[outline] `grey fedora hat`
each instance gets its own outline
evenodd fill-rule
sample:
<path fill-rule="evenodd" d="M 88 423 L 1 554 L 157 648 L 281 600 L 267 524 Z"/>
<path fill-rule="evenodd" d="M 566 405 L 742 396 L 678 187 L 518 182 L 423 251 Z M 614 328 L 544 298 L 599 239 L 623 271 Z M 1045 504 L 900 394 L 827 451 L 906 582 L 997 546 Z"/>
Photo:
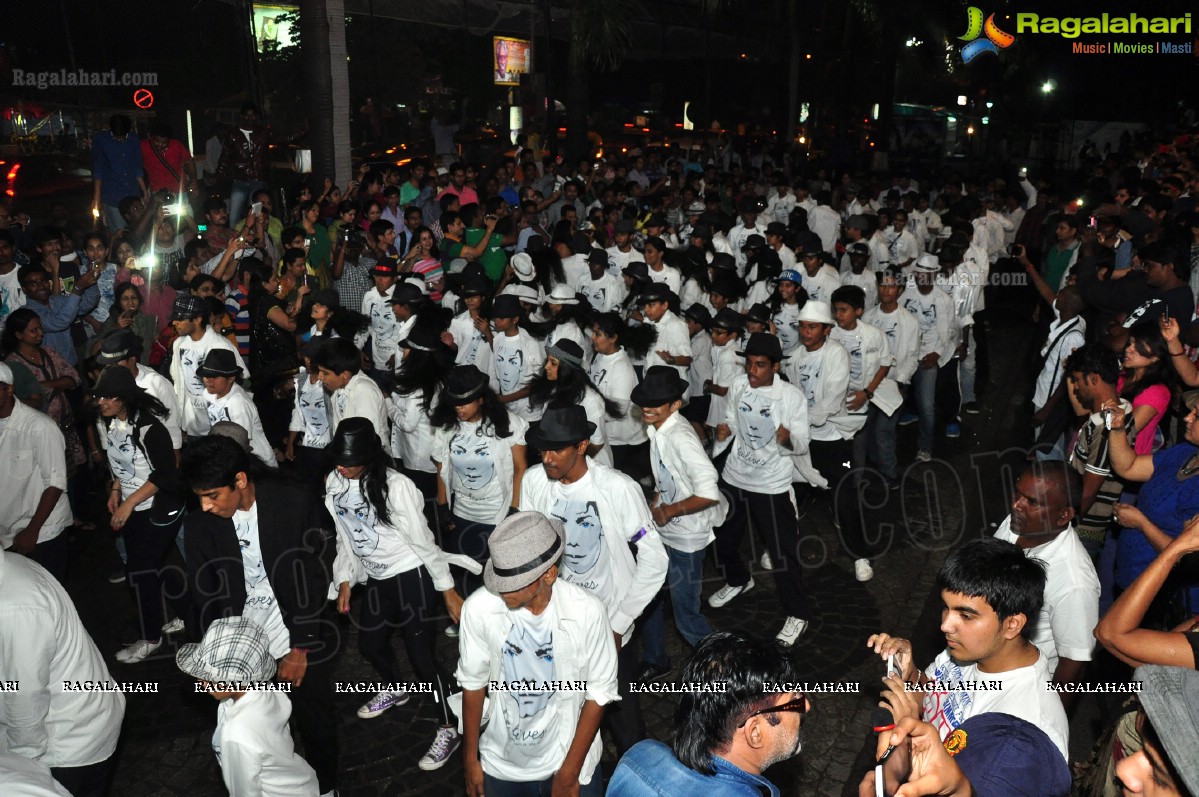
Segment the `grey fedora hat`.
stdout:
<path fill-rule="evenodd" d="M 488 539 L 489 557 L 483 569 L 483 581 L 488 590 L 496 594 L 514 592 L 531 584 L 560 560 L 565 548 L 565 530 L 561 523 L 535 511 L 522 511 L 508 517 L 498 524 Z"/>

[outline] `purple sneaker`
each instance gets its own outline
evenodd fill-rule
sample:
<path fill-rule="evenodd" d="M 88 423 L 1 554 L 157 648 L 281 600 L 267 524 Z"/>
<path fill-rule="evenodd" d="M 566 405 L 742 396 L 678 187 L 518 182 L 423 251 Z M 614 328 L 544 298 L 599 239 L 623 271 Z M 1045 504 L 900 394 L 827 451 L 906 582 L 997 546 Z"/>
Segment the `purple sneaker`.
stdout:
<path fill-rule="evenodd" d="M 407 703 L 411 698 L 405 690 L 399 692 L 378 692 L 375 697 L 358 709 L 357 714 L 359 718 L 367 719 L 376 717 L 393 707 Z"/>

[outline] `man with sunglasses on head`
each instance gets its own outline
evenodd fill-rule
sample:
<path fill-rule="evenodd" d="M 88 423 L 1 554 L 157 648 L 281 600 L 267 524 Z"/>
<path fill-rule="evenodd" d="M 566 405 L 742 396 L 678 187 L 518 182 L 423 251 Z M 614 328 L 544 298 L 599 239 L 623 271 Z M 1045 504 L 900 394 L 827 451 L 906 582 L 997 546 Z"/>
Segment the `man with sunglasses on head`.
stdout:
<path fill-rule="evenodd" d="M 781 791 L 761 774 L 768 768 L 800 753 L 802 715 L 812 708 L 804 693 L 791 690 L 799 679 L 796 666 L 779 646 L 736 633 L 718 631 L 702 639 L 682 673 L 680 683 L 696 690 L 684 692 L 676 716 L 673 747 L 653 739 L 637 743 L 622 757 L 609 783 L 606 797 L 658 797 L 666 795 L 702 794 L 706 797 L 779 796 Z"/>

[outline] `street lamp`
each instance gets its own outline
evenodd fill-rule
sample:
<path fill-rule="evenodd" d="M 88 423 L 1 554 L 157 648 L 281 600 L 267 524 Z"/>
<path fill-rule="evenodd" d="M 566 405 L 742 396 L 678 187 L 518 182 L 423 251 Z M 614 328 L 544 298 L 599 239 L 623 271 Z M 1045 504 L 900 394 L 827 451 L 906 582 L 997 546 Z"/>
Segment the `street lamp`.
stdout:
<path fill-rule="evenodd" d="M 1052 93 L 1056 88 L 1056 84 L 1054 80 L 1048 79 L 1041 85 L 1040 89 L 1043 94 L 1048 95 Z"/>

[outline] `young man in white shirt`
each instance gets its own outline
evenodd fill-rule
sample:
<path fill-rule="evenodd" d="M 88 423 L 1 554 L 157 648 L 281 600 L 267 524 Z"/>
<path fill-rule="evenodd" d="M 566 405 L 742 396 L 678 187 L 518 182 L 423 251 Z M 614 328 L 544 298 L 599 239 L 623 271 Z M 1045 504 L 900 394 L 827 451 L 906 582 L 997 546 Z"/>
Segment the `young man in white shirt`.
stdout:
<path fill-rule="evenodd" d="M 944 607 L 941 624 L 948 645 L 922 673 L 913 663 L 911 642 L 882 633 L 873 635 L 866 642 L 885 662 L 892 658 L 898 673 L 883 680 L 895 698 L 886 699 L 897 720 L 921 712 L 919 717 L 935 727 L 942 740 L 972 716 L 990 712 L 1008 713 L 1042 728 L 1065 759 L 1068 755 L 1069 725 L 1059 696 L 1045 685 L 1053 678 L 1043 653 L 1031 642 L 1034 624 L 1042 609 L 1046 583 L 1044 567 L 1011 543 L 991 538 L 973 541 L 954 551 L 943 564 L 936 580 Z M 924 694 L 922 705 L 912 705 L 911 694 Z"/>
<path fill-rule="evenodd" d="M 766 246 L 774 250 L 778 254 L 782 271 L 796 269 L 796 255 L 785 243 L 785 238 L 787 234 L 787 225 L 781 222 L 776 221 L 768 224 L 765 230 L 765 240 Z M 754 275 L 750 275 L 751 280 Z"/>
<path fill-rule="evenodd" d="M 220 421 L 230 421 L 243 428 L 248 435 L 251 453 L 269 468 L 277 468 L 278 464 L 272 447 L 266 437 L 258 410 L 250 394 L 236 382 L 242 376 L 242 370 L 235 362 L 232 353 L 226 350 L 214 350 L 209 352 L 197 372 L 204 382 L 208 404 L 207 411 L 210 428 Z"/>
<path fill-rule="evenodd" d="M 685 378 L 692 359 L 690 336 L 686 323 L 670 310 L 671 291 L 664 285 L 656 283 L 645 288 L 638 298 L 638 303 L 644 305 L 645 322 L 656 330 L 657 338 L 644 359 L 646 371 L 655 365 L 668 365 L 676 369 L 681 377 Z"/>
<path fill-rule="evenodd" d="M 176 297 L 173 307 L 171 323 L 177 335 L 172 345 L 170 372 L 180 413 L 180 423 L 184 434 L 191 437 L 206 435 L 210 427 L 207 411 L 206 389 L 197 371 L 211 350 L 221 349 L 233 352 L 235 364 L 244 370 L 245 364 L 233 343 L 208 325 L 209 310 L 207 302 L 202 298 L 188 294 L 181 294 Z"/>
<path fill-rule="evenodd" d="M 609 272 L 608 267 L 612 257 L 611 252 L 594 249 L 587 256 L 589 276 L 580 281 L 579 292 L 585 296 L 593 311 L 600 313 L 607 312 L 619 308 L 627 294 L 627 289 L 619 272 Z"/>
<path fill-rule="evenodd" d="M 704 385 L 710 383 L 713 373 L 712 342 L 708 329 L 712 321 L 712 316 L 708 308 L 702 304 L 696 303 L 685 309 L 683 316 L 689 332 L 692 357 L 686 380 L 689 386 L 686 394 L 687 406 L 683 414 L 686 419 L 695 425 L 697 433 L 703 434 L 702 428 L 708 414 L 710 397 L 705 391 Z"/>
<path fill-rule="evenodd" d="M 461 707 L 453 706 L 462 723 L 465 779 L 468 795 L 573 793 L 585 797 L 602 797 L 604 779 L 597 769 L 603 748 L 598 732 L 607 707 L 617 701 L 617 653 L 603 603 L 589 591 L 560 578 L 567 542 L 561 526 L 539 512 L 519 512 L 500 522 L 488 539 L 489 556 L 483 572 L 484 589 L 477 589 L 463 604 L 459 640 L 460 659 L 455 678 L 462 687 Z"/>
<path fill-rule="evenodd" d="M 374 282 L 374 289 L 366 291 L 360 311 L 369 319 L 370 337 L 373 369 L 391 371 L 398 363 L 399 324 L 391 306 L 391 300 L 399 274 L 397 261 L 393 258 L 383 258 L 369 272 Z"/>
<path fill-rule="evenodd" d="M 116 329 L 108 333 L 101 341 L 101 347 L 95 358 L 98 366 L 121 365 L 133 373 L 137 385 L 162 402 L 167 409 L 167 416 L 160 419 L 170 436 L 173 447 L 177 453 L 182 448 L 182 434 L 177 398 L 174 387 L 168 379 L 150 368 L 142 368 L 139 362 L 144 353 L 142 339 L 130 329 Z"/>
<path fill-rule="evenodd" d="M 841 277 L 832 266 L 826 264 L 823 252 L 806 246 L 801 255 L 801 261 L 804 271 L 802 276 L 803 282 L 802 286 L 807 293 L 809 300 L 829 302 L 832 294 L 841 284 Z"/>
<path fill-rule="evenodd" d="M 1046 573 L 1044 600 L 1039 615 L 1031 620 L 1031 641 L 1041 651 L 1054 684 L 1080 683 L 1094 647 L 1094 630 L 1098 623 L 1100 586 L 1095 568 L 1073 525 L 1075 517 L 1074 502 L 1081 496 L 1081 478 L 1061 460 L 1033 463 L 1016 481 L 1010 514 L 995 533 L 995 538 L 1016 544 L 1028 557 L 1043 563 Z M 1074 701 L 1073 693 L 1061 693 L 1063 703 L 1069 711 Z"/>
<path fill-rule="evenodd" d="M 738 355 L 740 338 L 744 330 L 744 321 L 739 313 L 727 307 L 717 312 L 710 326 L 712 369 L 711 380 L 703 387 L 711 399 L 705 425 L 711 434 L 719 424 L 725 421 L 728 390 L 735 378 L 744 373 L 744 362 Z"/>
<path fill-rule="evenodd" d="M 898 386 L 900 395 L 905 396 L 917 368 L 920 337 L 919 321 L 898 302 L 906 286 L 906 277 L 893 266 L 877 273 L 880 304 L 863 314 L 863 320 L 880 330 L 886 338 L 893 363 L 888 375 Z M 895 454 L 897 430 L 901 409 L 896 408 L 889 414 L 879 410 L 867 420 L 866 437 L 870 459 L 879 469 L 891 489 L 899 487 L 897 459 Z"/>
<path fill-rule="evenodd" d="M 920 253 L 920 247 L 914 235 L 907 230 L 908 218 L 907 212 L 902 209 L 896 209 L 892 217 L 892 228 L 885 233 L 886 241 L 890 256 L 889 262 L 901 268 L 905 268 L 912 264 Z"/>
<path fill-rule="evenodd" d="M 0 729 L 7 752 L 36 761 L 49 768 L 55 779 L 74 795 L 101 795 L 107 793 L 125 709 L 125 698 L 120 691 L 67 690 L 72 683 L 110 684 L 114 682 L 104 660 L 80 619 L 73 602 L 61 584 L 36 562 L 0 547 L 0 670 L 19 687 L 0 691 Z M 11 401 L 11 384 L 0 382 L 0 401 Z M 7 795 L 25 793 L 7 783 L 0 790 Z M 65 447 L 60 433 L 56 441 L 60 452 Z M 12 432 L 6 428 L 0 439 Z"/>
<path fill-rule="evenodd" d="M 755 586 L 738 550 L 749 521 L 757 529 L 771 559 L 780 602 L 785 614 L 783 628 L 775 638 L 788 648 L 807 630 L 811 608 L 798 557 L 798 521 L 792 488 L 793 456 L 808 453 L 809 429 L 806 398 L 798 387 L 778 377 L 783 353 L 777 337 L 764 333 L 753 333 L 740 356 L 745 357 L 745 373 L 735 378 L 727 391 L 726 415 L 716 428 L 717 443 L 733 440 L 721 474 L 722 491 L 731 496 L 732 512 L 727 521 L 715 530 L 717 562 L 727 583 L 709 598 L 709 605 L 717 609 Z"/>
<path fill-rule="evenodd" d="M 361 357 L 359 351 L 349 339 L 336 338 L 323 342 L 318 350 L 313 364 L 318 367 L 318 376 L 329 396 L 330 428 L 335 432 L 338 424 L 347 417 L 363 417 L 371 421 L 381 439 L 384 449 L 391 453 L 390 446 L 391 439 L 389 419 L 383 394 L 375 382 L 361 372 Z"/>
<path fill-rule="evenodd" d="M 842 270 L 840 274 L 842 286 L 855 286 L 863 291 L 864 305 L 865 310 L 869 310 L 878 304 L 877 278 L 876 272 L 868 267 L 870 259 L 870 248 L 865 242 L 860 241 L 849 244 L 846 248 L 845 259 L 849 265 L 848 269 Z"/>
<path fill-rule="evenodd" d="M 757 196 L 747 195 L 742 198 L 739 208 L 741 217 L 728 233 L 727 238 L 737 262 L 738 272 L 743 274 L 746 270 L 746 256 L 742 249 L 750 234 L 765 235 L 767 227 L 766 222 L 759 213 L 763 209 Z"/>
<path fill-rule="evenodd" d="M 636 695 L 627 694 L 628 681 L 636 675 L 637 656 L 635 648 L 626 645 L 635 622 L 661 588 L 668 568 L 668 558 L 640 486 L 625 474 L 591 460 L 585 454 L 596 425 L 588 421 L 583 406 L 574 405 L 548 408 L 538 428 L 529 432 L 528 441 L 541 452 L 542 465 L 528 469 L 521 483 L 520 509 L 537 511 L 562 522 L 566 530 L 566 546 L 560 578 L 591 592 L 602 600 L 607 608 L 610 628 L 619 648 L 621 705 L 607 719 L 620 754 L 645 735 Z M 637 556 L 633 555 L 630 545 L 637 545 Z"/>
<path fill-rule="evenodd" d="M 492 385 L 502 403 L 506 405 L 508 410 L 530 423 L 535 422 L 541 417 L 542 410 L 531 406 L 529 401 L 530 383 L 540 371 L 546 359 L 542 343 L 521 327 L 522 311 L 517 296 L 506 294 L 495 297 L 492 307 L 491 319 L 495 332 L 490 344 L 493 354 Z"/>
<path fill-rule="evenodd" d="M 700 608 L 704 556 L 708 545 L 715 539 L 713 526 L 723 521 L 728 506 L 718 490 L 718 474 L 706 454 L 700 437 L 680 413 L 688 385 L 673 368 L 656 366 L 647 371 L 643 380 L 632 392 L 632 402 L 641 407 L 650 438 L 651 462 L 655 480 L 655 492 L 651 512 L 663 540 L 669 561 L 667 583 L 676 626 L 688 645 L 693 647 L 713 630 Z M 657 680 L 670 672 L 663 631 L 665 589 L 651 605 L 643 626 L 642 663 L 637 680 L 643 683 Z"/>
<path fill-rule="evenodd" d="M 952 298 L 943 291 L 936 288 L 936 277 L 940 270 L 939 260 L 934 254 L 920 255 L 913 272 L 916 290 L 907 292 L 902 305 L 917 318 L 920 329 L 920 341 L 918 351 L 918 367 L 913 377 L 912 390 L 916 413 L 905 414 L 899 421 L 900 425 L 906 425 L 919 420 L 917 461 L 926 462 L 931 460 L 937 412 L 937 390 L 940 372 L 954 367 L 956 314 Z M 956 372 L 951 375 L 956 381 Z"/>
<path fill-rule="evenodd" d="M 606 255 L 607 265 L 607 272 L 612 275 L 618 275 L 625 266 L 633 260 L 640 259 L 640 254 L 632 247 L 632 239 L 635 232 L 635 225 L 632 220 L 623 218 L 618 220 L 614 226 L 614 245 L 604 250 L 597 250 Z M 588 253 L 589 259 L 592 253 Z"/>
<path fill-rule="evenodd" d="M 0 511 L 0 547 L 29 556 L 60 579 L 64 573 L 68 556 L 68 540 L 62 533 L 74 521 L 67 495 L 67 468 L 64 438 L 56 423 L 43 413 L 30 408 L 16 399 L 13 387 L 14 377 L 8 365 L 0 363 L 0 456 L 10 469 L 10 477 L 2 480 Z"/>

